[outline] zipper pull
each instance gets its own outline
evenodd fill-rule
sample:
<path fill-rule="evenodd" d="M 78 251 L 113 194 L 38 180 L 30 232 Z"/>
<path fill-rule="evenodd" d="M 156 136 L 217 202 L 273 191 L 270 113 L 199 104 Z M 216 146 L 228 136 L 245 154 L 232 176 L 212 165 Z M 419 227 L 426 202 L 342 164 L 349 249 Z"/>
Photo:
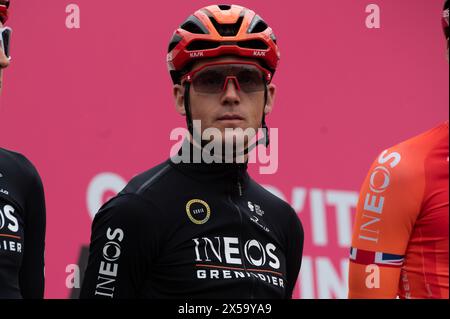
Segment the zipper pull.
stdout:
<path fill-rule="evenodd" d="M 239 194 L 239 196 L 242 196 L 243 195 L 242 190 L 242 186 L 240 182 L 236 183 L 238 184 Z"/>

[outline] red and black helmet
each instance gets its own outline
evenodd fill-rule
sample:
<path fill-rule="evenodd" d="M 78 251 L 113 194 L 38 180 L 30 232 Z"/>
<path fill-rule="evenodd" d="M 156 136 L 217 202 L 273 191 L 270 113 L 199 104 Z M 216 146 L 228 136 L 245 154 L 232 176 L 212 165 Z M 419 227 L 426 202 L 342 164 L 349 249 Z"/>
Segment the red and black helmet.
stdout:
<path fill-rule="evenodd" d="M 231 55 L 249 58 L 254 58 L 260 61 L 261 65 L 273 73 L 276 69 L 280 58 L 280 54 L 273 31 L 264 20 L 253 11 L 238 5 L 212 5 L 200 9 L 186 19 L 174 33 L 169 45 L 167 57 L 168 68 L 174 83 L 179 83 L 181 75 L 196 61 L 200 59 Z"/>
<path fill-rule="evenodd" d="M 10 3 L 10 1 L 8 0 L 0 0 L 0 20 L 3 24 L 4 23 L 7 21 L 8 17 L 8 10 Z"/>

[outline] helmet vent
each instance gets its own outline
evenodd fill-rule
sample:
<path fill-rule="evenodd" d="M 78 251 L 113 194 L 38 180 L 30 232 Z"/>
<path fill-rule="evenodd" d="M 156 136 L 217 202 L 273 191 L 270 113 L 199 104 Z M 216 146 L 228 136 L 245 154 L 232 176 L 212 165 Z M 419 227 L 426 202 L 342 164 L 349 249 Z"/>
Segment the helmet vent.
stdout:
<path fill-rule="evenodd" d="M 218 5 L 218 7 L 222 10 L 230 10 L 231 9 L 231 5 Z"/>
<path fill-rule="evenodd" d="M 179 27 L 184 30 L 195 34 L 206 34 L 210 33 L 208 31 L 203 25 L 195 16 L 192 15 Z"/>
<path fill-rule="evenodd" d="M 213 49 L 217 48 L 222 44 L 219 42 L 210 41 L 200 40 L 195 40 L 197 41 L 192 41 L 186 48 L 187 51 L 205 50 L 209 49 Z"/>
<path fill-rule="evenodd" d="M 265 31 L 268 27 L 268 25 L 262 20 L 260 16 L 256 15 L 255 15 L 248 29 L 247 33 L 259 33 Z"/>
<path fill-rule="evenodd" d="M 210 15 L 210 19 L 215 28 L 221 36 L 236 36 L 240 29 L 243 21 L 243 16 L 239 17 L 239 18 L 236 23 L 232 24 L 220 24 L 211 16 Z"/>
<path fill-rule="evenodd" d="M 237 42 L 237 45 L 242 48 L 255 49 L 265 50 L 269 48 L 268 47 L 267 45 L 264 41 L 258 40 L 246 40 L 248 41 L 243 41 Z"/>
<path fill-rule="evenodd" d="M 177 34 L 175 34 L 172 38 L 169 44 L 168 52 L 171 52 L 182 39 L 182 37 Z"/>

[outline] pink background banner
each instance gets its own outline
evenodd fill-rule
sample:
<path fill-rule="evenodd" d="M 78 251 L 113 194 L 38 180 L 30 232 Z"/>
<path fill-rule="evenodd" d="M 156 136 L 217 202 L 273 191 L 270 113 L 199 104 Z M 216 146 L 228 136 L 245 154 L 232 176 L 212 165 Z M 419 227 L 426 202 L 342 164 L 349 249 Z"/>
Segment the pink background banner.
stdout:
<path fill-rule="evenodd" d="M 448 64 L 445 57 L 446 43 L 443 37 L 440 19 L 443 0 L 392 0 L 280 1 L 241 1 L 237 4 L 251 8 L 264 18 L 275 31 L 281 51 L 281 62 L 274 79 L 278 91 L 274 111 L 267 119 L 269 127 L 277 128 L 279 136 L 279 167 L 274 175 L 259 175 L 257 166 L 251 165 L 250 172 L 255 179 L 291 204 L 299 214 L 305 228 L 305 242 L 303 266 L 294 297 L 299 298 L 345 298 L 347 293 L 348 255 L 355 207 L 359 188 L 372 161 L 381 150 L 448 120 Z M 87 0 L 13 0 L 9 24 L 13 29 L 11 53 L 12 64 L 4 73 L 3 95 L 0 99 L 0 146 L 25 154 L 38 168 L 45 187 L 47 207 L 46 266 L 46 298 L 65 298 L 76 296 L 77 280 L 72 276 L 83 256 L 83 246 L 88 246 L 92 219 L 101 203 L 120 190 L 131 177 L 167 159 L 174 142 L 168 137 L 174 128 L 185 126 L 184 119 L 176 113 L 165 61 L 169 41 L 175 28 L 197 9 L 213 3 L 209 1 Z M 72 3 L 80 8 L 80 28 L 68 28 L 66 7 Z M 380 28 L 368 28 L 366 6 L 376 4 L 380 10 Z"/>

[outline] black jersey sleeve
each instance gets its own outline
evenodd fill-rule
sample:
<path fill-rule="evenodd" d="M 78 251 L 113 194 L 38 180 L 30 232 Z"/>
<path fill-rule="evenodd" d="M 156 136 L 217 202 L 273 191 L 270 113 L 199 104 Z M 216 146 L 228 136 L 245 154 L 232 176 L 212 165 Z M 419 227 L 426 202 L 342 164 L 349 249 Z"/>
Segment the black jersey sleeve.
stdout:
<path fill-rule="evenodd" d="M 286 251 L 287 283 L 286 295 L 286 299 L 291 299 L 296 282 L 300 271 L 302 259 L 303 252 L 304 236 L 304 231 L 300 220 L 297 216 L 293 208 L 288 228 L 289 230 L 287 238 Z"/>
<path fill-rule="evenodd" d="M 46 222 L 46 212 L 44 190 L 40 176 L 34 166 L 27 160 L 23 158 L 26 172 L 29 177 L 29 185 L 25 205 L 25 223 L 24 252 L 23 259 L 19 274 L 19 284 L 22 297 L 26 299 L 30 298 L 37 299 L 42 299 L 44 296 L 44 258 L 45 244 Z"/>
<path fill-rule="evenodd" d="M 114 198 L 103 206 L 97 214 L 93 221 L 88 264 L 81 289 L 80 298 L 84 299 L 91 298 L 137 298 L 146 277 L 146 272 L 151 270 L 152 260 L 157 257 L 158 237 L 158 226 L 151 217 L 158 213 L 156 206 L 134 194 L 124 194 Z"/>

